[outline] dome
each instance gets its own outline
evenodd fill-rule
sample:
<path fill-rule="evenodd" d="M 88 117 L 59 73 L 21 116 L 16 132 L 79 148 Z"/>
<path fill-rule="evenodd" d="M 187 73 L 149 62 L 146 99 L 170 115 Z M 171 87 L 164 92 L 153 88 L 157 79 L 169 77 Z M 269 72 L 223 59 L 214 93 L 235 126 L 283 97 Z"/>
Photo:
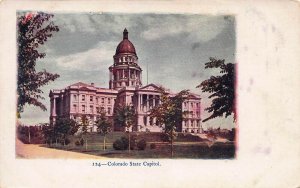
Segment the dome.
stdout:
<path fill-rule="evenodd" d="M 125 27 L 123 34 L 123 39 L 118 45 L 116 51 L 116 55 L 123 53 L 132 53 L 136 55 L 136 53 L 134 45 L 128 40 L 128 32 L 126 28 Z"/>

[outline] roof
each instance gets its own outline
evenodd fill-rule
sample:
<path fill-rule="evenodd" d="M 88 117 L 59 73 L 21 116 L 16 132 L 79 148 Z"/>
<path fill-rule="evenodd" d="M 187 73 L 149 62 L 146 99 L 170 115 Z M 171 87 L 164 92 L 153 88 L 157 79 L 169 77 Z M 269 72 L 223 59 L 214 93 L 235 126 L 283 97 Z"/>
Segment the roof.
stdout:
<path fill-rule="evenodd" d="M 124 53 L 128 53 L 135 54 L 136 56 L 136 51 L 134 46 L 131 42 L 131 41 L 128 40 L 128 32 L 126 28 L 125 27 L 123 34 L 123 39 L 118 45 L 116 49 L 116 53 L 115 55 L 121 54 Z"/>

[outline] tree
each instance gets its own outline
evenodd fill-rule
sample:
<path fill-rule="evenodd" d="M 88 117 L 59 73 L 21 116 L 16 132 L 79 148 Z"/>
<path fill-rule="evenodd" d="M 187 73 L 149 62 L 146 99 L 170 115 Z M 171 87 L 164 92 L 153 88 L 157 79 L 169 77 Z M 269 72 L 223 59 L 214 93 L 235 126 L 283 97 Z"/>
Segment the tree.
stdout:
<path fill-rule="evenodd" d="M 78 131 L 79 126 L 75 120 L 68 118 L 58 118 L 55 123 L 53 132 L 54 134 L 52 135 L 58 136 L 58 137 L 62 142 L 64 146 L 66 145 L 66 141 L 68 138 L 68 136 L 73 135 Z M 57 137 L 56 138 L 57 140 Z"/>
<path fill-rule="evenodd" d="M 207 118 L 202 121 L 204 122 L 217 117 L 222 117 L 224 114 L 226 118 L 233 113 L 234 121 L 236 120 L 235 103 L 235 63 L 229 63 L 225 64 L 225 60 L 219 60 L 211 57 L 209 62 L 205 63 L 205 69 L 210 68 L 220 68 L 221 75 L 216 76 L 212 76 L 208 79 L 202 82 L 197 88 L 201 88 L 202 92 L 207 92 L 211 93 L 208 98 L 212 99 L 212 105 L 204 110 L 212 114 Z"/>
<path fill-rule="evenodd" d="M 26 15 L 19 16 L 17 19 L 18 35 L 17 39 L 18 51 L 18 85 L 17 83 L 18 98 L 17 109 L 18 117 L 20 117 L 20 113 L 23 112 L 24 105 L 27 104 L 37 106 L 45 111 L 46 109 L 45 105 L 39 100 L 45 98 L 41 95 L 43 92 L 40 88 L 45 85 L 59 77 L 59 75 L 50 73 L 45 70 L 37 72 L 35 67 L 38 59 L 44 58 L 47 55 L 38 51 L 38 48 L 44 44 L 48 39 L 52 37 L 52 33 L 59 31 L 58 27 L 50 20 L 53 16 L 52 14 L 48 14 L 40 12 L 35 14 L 31 13 L 27 13 Z"/>
<path fill-rule="evenodd" d="M 88 145 L 87 141 L 87 137 L 86 135 L 88 131 L 88 127 L 90 122 L 87 116 L 86 115 L 82 115 L 81 120 L 81 128 L 82 136 L 84 135 L 83 139 L 84 139 L 86 151 L 87 149 L 87 145 Z"/>
<path fill-rule="evenodd" d="M 99 118 L 97 119 L 95 123 L 97 127 L 97 131 L 104 136 L 103 143 L 103 150 L 107 149 L 106 148 L 106 135 L 108 134 L 111 129 L 111 122 L 109 122 L 106 116 L 106 115 L 105 111 L 101 111 L 100 114 Z"/>
<path fill-rule="evenodd" d="M 119 105 L 121 106 L 117 106 L 115 111 L 114 118 L 115 123 L 121 126 L 126 128 L 128 131 L 128 150 L 130 153 L 130 129 L 136 122 L 136 113 L 134 107 L 130 105 Z"/>
<path fill-rule="evenodd" d="M 157 124 L 163 127 L 164 132 L 167 136 L 169 141 L 171 144 L 171 157 L 173 157 L 173 142 L 177 135 L 176 134 L 176 130 L 178 126 L 182 123 L 183 118 L 185 114 L 190 113 L 187 111 L 182 112 L 182 104 L 187 97 L 189 93 L 189 91 L 187 90 L 183 90 L 171 98 L 164 88 L 160 88 L 160 94 L 161 92 L 160 100 L 160 104 L 154 107 L 150 110 L 150 118 L 156 118 L 156 124 Z"/>

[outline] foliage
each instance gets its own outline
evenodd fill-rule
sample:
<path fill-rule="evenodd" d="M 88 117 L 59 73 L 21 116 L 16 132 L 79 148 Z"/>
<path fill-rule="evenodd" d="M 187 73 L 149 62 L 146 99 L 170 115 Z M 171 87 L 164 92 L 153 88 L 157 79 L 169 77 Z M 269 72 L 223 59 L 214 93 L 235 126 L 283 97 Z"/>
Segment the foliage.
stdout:
<path fill-rule="evenodd" d="M 45 143 L 49 144 L 49 145 L 53 143 L 53 141 L 54 143 L 57 138 L 58 140 L 58 133 L 57 133 L 55 129 L 54 131 L 54 125 L 52 125 L 46 124 L 48 125 L 44 125 L 43 130 L 43 134 L 45 139 Z"/>
<path fill-rule="evenodd" d="M 62 140 L 61 141 L 62 146 L 63 145 L 67 145 L 71 143 L 69 142 L 71 142 L 69 138 L 67 138 Z"/>
<path fill-rule="evenodd" d="M 88 132 L 89 120 L 87 116 L 86 115 L 82 115 L 80 124 L 81 126 L 81 130 L 82 134 L 86 134 Z"/>
<path fill-rule="evenodd" d="M 184 90 L 180 92 L 176 95 L 172 97 L 169 97 L 168 93 L 166 92 L 164 88 L 160 88 L 160 92 L 161 94 L 160 99 L 161 103 L 150 110 L 150 117 L 155 118 L 156 118 L 156 124 L 161 125 L 159 126 L 164 126 L 164 132 L 167 134 L 169 141 L 176 136 L 175 133 L 177 126 L 178 126 L 182 123 L 183 117 L 184 115 L 188 113 L 187 111 L 183 112 L 182 111 L 182 104 L 184 100 L 185 100 L 189 93 L 188 90 Z"/>
<path fill-rule="evenodd" d="M 84 139 L 82 138 L 81 137 L 80 141 L 79 141 L 81 146 L 85 145 L 84 144 Z"/>
<path fill-rule="evenodd" d="M 136 122 L 136 113 L 134 107 L 129 105 L 119 105 L 121 106 L 117 106 L 115 111 L 114 114 L 114 119 L 115 123 L 123 127 L 129 128 L 135 124 Z"/>
<path fill-rule="evenodd" d="M 17 88 L 18 94 L 18 106 L 17 111 L 19 117 L 21 112 L 23 112 L 24 105 L 27 104 L 37 106 L 46 111 L 46 106 L 39 101 L 44 99 L 41 94 L 44 92 L 39 88 L 58 78 L 60 76 L 57 74 L 51 74 L 45 70 L 37 72 L 35 67 L 38 59 L 44 58 L 47 55 L 38 51 L 38 48 L 45 43 L 48 39 L 52 37 L 52 32 L 59 32 L 58 26 L 55 26 L 53 22 L 49 20 L 53 17 L 53 15 L 45 13 L 40 12 L 35 14 L 31 13 L 27 13 L 26 15 L 19 16 L 17 19 L 18 37 L 17 35 L 18 55 L 18 84 Z"/>
<path fill-rule="evenodd" d="M 151 143 L 150 145 L 150 149 L 155 149 L 156 148 L 156 144 L 155 143 Z"/>
<path fill-rule="evenodd" d="M 128 145 L 129 152 L 132 147 L 129 145 L 131 144 L 130 137 L 130 132 L 129 130 L 131 126 L 131 129 L 133 125 L 136 124 L 136 113 L 134 107 L 130 105 L 121 106 L 117 106 L 115 111 L 114 114 L 114 119 L 115 123 L 119 125 L 128 129 L 128 140 L 129 138 Z"/>
<path fill-rule="evenodd" d="M 111 130 L 111 123 L 106 116 L 106 113 L 105 112 L 101 112 L 100 115 L 100 117 L 96 120 L 95 125 L 97 126 L 97 130 L 100 134 L 104 135 L 108 134 Z"/>
<path fill-rule="evenodd" d="M 210 61 L 205 64 L 205 69 L 210 68 L 220 68 L 221 75 L 217 76 L 212 76 L 208 79 L 204 81 L 196 87 L 201 88 L 202 92 L 208 92 L 212 94 L 208 98 L 212 98 L 212 102 L 211 106 L 205 109 L 207 111 L 212 114 L 207 118 L 202 121 L 204 122 L 217 117 L 222 117 L 224 114 L 226 118 L 227 117 L 232 114 L 234 115 L 234 121 L 236 120 L 235 103 L 235 63 L 229 63 L 225 64 L 225 60 L 218 60 L 214 58 L 210 58 Z"/>
<path fill-rule="evenodd" d="M 101 134 L 104 135 L 103 144 L 103 148 L 105 151 L 106 147 L 106 134 L 108 134 L 111 130 L 111 122 L 107 119 L 105 111 L 101 111 L 100 116 L 96 121 L 95 123 L 97 127 L 97 131 Z"/>
<path fill-rule="evenodd" d="M 142 139 L 138 141 L 137 146 L 138 150 L 144 150 L 146 147 L 147 143 L 145 139 Z"/>
<path fill-rule="evenodd" d="M 79 127 L 79 126 L 75 120 L 68 118 L 58 118 L 55 123 L 53 128 L 54 135 L 56 136 L 55 140 L 56 139 L 58 135 L 58 137 L 65 146 L 67 139 L 68 141 L 68 136 L 73 135 L 78 131 Z"/>
<path fill-rule="evenodd" d="M 127 138 L 126 137 L 122 137 L 122 138 L 116 140 L 113 144 L 113 148 L 116 150 L 124 150 L 128 149 L 128 142 L 129 142 Z"/>
<path fill-rule="evenodd" d="M 76 146 L 83 146 L 83 142 L 81 145 L 81 140 L 76 140 L 75 143 Z"/>
<path fill-rule="evenodd" d="M 156 106 L 150 110 L 150 117 L 152 118 L 156 118 L 156 124 L 163 126 L 164 131 L 167 136 L 169 142 L 170 140 L 171 144 L 171 153 L 173 157 L 173 142 L 176 136 L 176 130 L 178 126 L 182 123 L 183 117 L 186 114 L 190 112 L 184 111 L 186 112 L 182 112 L 182 104 L 189 94 L 189 90 L 184 90 L 180 92 L 174 96 L 170 97 L 164 88 L 160 88 L 160 94 L 161 92 L 160 100 L 160 104 Z"/>
<path fill-rule="evenodd" d="M 45 127 L 41 125 L 29 126 L 19 125 L 17 128 L 17 135 L 18 139 L 22 141 L 23 143 L 28 144 L 43 144 L 45 141 L 43 134 L 43 127 Z"/>

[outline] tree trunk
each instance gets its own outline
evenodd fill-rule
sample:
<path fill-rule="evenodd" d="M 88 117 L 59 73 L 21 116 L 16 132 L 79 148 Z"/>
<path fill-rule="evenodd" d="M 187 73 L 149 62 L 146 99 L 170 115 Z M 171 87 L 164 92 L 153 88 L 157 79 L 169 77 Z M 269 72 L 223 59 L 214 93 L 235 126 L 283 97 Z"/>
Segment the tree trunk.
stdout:
<path fill-rule="evenodd" d="M 173 135 L 171 135 L 171 158 L 173 158 Z"/>
<path fill-rule="evenodd" d="M 129 144 L 128 150 L 130 153 L 130 131 L 128 129 L 128 136 L 129 140 L 128 138 L 129 141 L 128 146 Z"/>
<path fill-rule="evenodd" d="M 86 147 L 85 148 L 87 152 L 87 138 L 85 141 L 85 145 Z"/>
<path fill-rule="evenodd" d="M 28 137 L 29 141 L 28 139 L 29 143 L 31 143 L 31 138 L 30 131 L 30 127 L 28 128 L 29 132 L 28 135 L 29 139 Z"/>
<path fill-rule="evenodd" d="M 103 148 L 104 152 L 106 148 L 106 135 L 104 135 Z"/>
<path fill-rule="evenodd" d="M 57 137 L 56 139 L 56 148 L 57 146 Z"/>

